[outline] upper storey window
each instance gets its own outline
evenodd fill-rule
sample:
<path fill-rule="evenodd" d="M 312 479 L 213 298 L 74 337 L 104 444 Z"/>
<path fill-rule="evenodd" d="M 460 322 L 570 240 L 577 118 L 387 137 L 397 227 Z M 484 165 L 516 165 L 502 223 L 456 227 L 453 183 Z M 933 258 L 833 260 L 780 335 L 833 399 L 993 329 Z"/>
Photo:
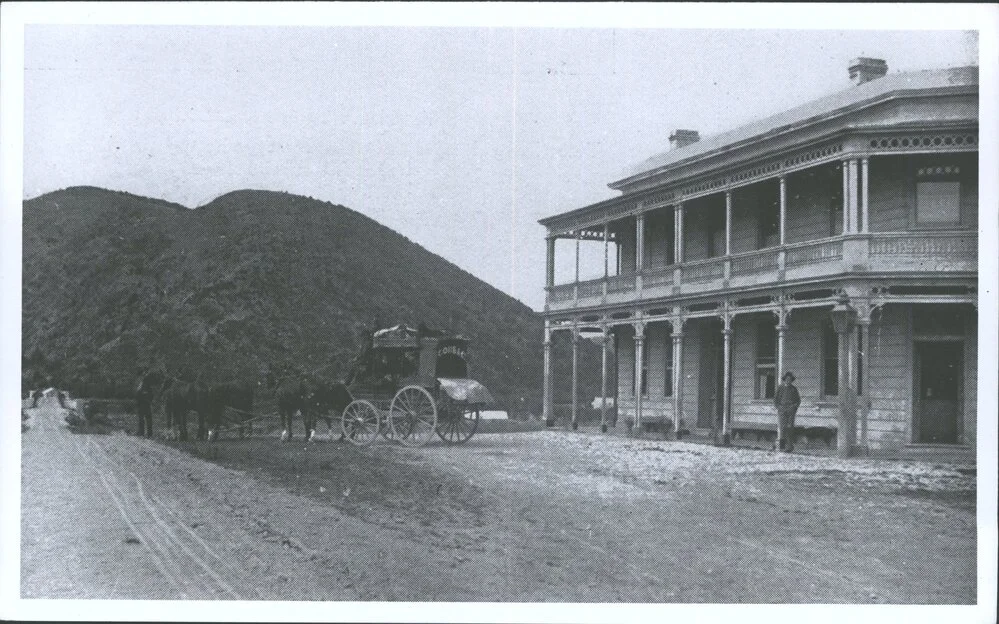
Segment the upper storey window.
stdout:
<path fill-rule="evenodd" d="M 929 226 L 940 225 L 956 225 L 960 223 L 960 166 L 928 166 L 917 169 L 916 186 L 916 224 Z"/>

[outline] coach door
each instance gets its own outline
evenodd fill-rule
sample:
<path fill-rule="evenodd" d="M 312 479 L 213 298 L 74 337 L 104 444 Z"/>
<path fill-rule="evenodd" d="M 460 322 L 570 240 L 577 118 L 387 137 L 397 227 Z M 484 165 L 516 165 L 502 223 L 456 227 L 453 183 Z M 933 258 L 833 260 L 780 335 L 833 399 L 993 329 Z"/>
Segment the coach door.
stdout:
<path fill-rule="evenodd" d="M 915 342 L 914 386 L 916 396 L 914 415 L 915 443 L 956 444 L 960 437 L 960 407 L 961 395 L 963 343 L 947 341 L 934 342 Z"/>

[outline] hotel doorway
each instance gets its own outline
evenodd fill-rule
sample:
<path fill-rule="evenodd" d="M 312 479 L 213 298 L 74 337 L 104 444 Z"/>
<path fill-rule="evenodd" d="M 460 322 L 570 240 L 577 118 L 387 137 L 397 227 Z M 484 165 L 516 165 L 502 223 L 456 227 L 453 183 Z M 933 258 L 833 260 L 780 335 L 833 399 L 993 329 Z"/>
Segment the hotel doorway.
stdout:
<path fill-rule="evenodd" d="M 963 341 L 926 341 L 915 343 L 914 373 L 914 442 L 930 444 L 958 444 L 961 436 L 960 420 L 962 393 L 962 381 Z"/>

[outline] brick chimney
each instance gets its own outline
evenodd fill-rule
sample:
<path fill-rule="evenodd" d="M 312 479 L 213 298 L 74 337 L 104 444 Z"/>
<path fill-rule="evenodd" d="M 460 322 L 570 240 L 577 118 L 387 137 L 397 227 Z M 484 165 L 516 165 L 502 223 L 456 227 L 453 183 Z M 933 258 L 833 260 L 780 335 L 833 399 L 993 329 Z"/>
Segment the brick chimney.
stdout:
<path fill-rule="evenodd" d="M 679 149 L 699 141 L 699 132 L 696 130 L 676 129 L 672 135 L 669 138 L 671 149 Z"/>
<path fill-rule="evenodd" d="M 885 76 L 888 70 L 887 62 L 882 59 L 859 57 L 851 61 L 848 68 L 851 81 L 856 85 L 860 85 L 872 80 Z"/>

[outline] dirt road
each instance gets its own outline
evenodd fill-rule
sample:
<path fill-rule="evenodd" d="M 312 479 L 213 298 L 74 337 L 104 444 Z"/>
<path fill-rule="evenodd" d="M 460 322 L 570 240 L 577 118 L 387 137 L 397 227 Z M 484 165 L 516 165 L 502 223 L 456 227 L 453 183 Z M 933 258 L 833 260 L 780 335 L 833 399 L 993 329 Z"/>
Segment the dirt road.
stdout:
<path fill-rule="evenodd" d="M 122 435 L 77 435 L 61 427 L 61 411 L 47 406 L 34 412 L 32 429 L 23 435 L 22 597 L 224 598 L 307 600 L 959 603 L 975 602 L 975 473 L 944 465 L 777 455 L 753 450 L 724 449 L 681 442 L 642 441 L 566 432 L 479 435 L 462 447 L 431 446 L 414 450 L 383 443 L 364 449 L 333 442 L 283 444 L 271 437 L 220 441 L 214 463 L 199 458 L 207 447 L 161 443 Z"/>

